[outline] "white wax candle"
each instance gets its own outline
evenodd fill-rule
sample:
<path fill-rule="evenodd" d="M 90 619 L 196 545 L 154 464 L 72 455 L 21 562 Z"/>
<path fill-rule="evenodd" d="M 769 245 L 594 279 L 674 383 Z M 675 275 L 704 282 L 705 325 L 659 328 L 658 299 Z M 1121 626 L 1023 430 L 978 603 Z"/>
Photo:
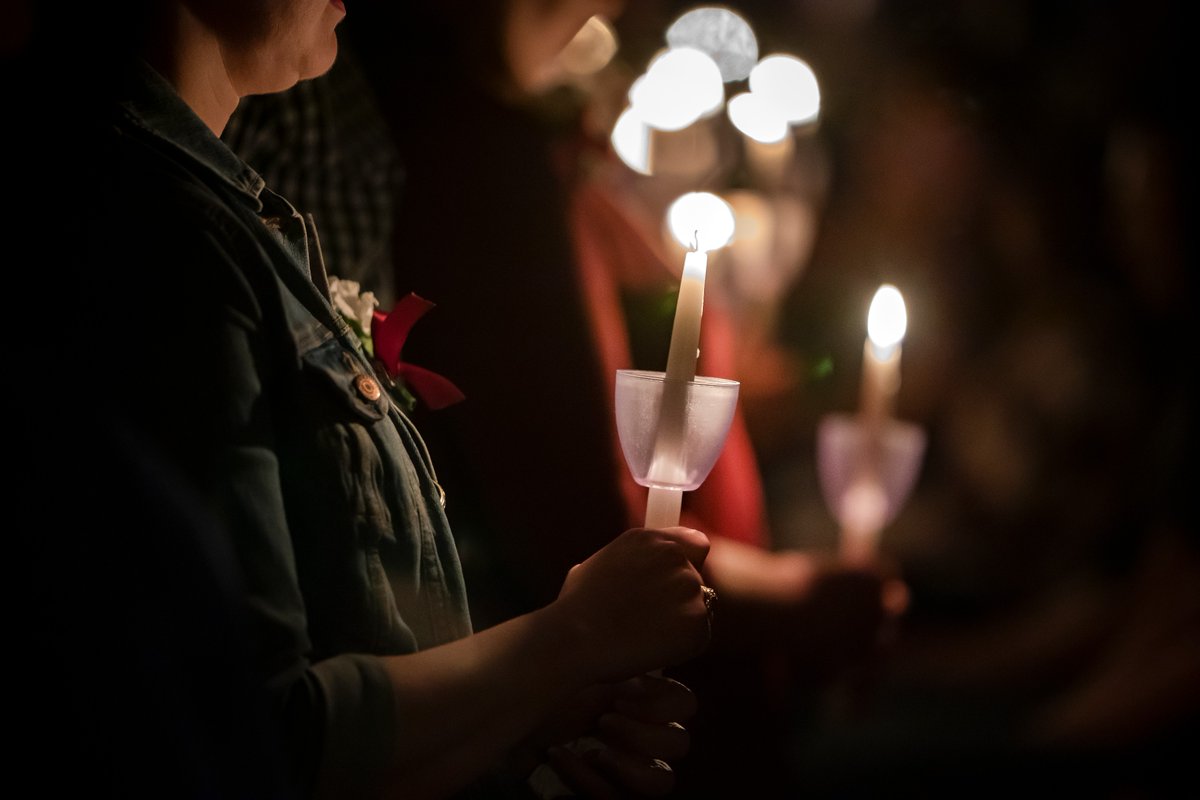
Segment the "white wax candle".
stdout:
<path fill-rule="evenodd" d="M 695 377 L 698 356 L 705 281 L 708 261 L 707 250 L 724 246 L 732 236 L 734 221 L 732 211 L 727 203 L 714 195 L 703 193 L 691 193 L 680 198 L 671 208 L 669 218 L 675 237 L 692 248 L 686 254 L 671 336 L 656 434 L 654 456 L 649 475 L 652 486 L 649 491 L 645 521 L 646 527 L 670 527 L 678 524 L 682 491 L 684 482 L 687 403 L 689 384 Z"/>
<path fill-rule="evenodd" d="M 707 253 L 694 250 L 686 253 L 682 279 L 675 314 L 666 369 L 666 379 L 686 382 L 694 379 L 699 349 L 700 326 L 703 307 L 704 288 L 707 266 Z"/>
<path fill-rule="evenodd" d="M 860 401 L 860 415 L 863 422 L 870 430 L 877 431 L 891 414 L 895 395 L 899 387 L 900 377 L 899 371 L 901 352 L 899 344 L 889 348 L 879 348 L 868 339 L 864 346 L 862 379 Z"/>
<path fill-rule="evenodd" d="M 699 340 L 707 262 L 707 254 L 698 250 L 686 253 L 684 268 L 673 325 L 656 435 L 655 454 L 650 473 L 651 481 L 669 485 L 682 483 L 688 384 L 694 379 L 699 351 Z M 645 522 L 645 527 L 670 527 L 678 524 L 681 505 L 681 489 L 650 487 Z"/>

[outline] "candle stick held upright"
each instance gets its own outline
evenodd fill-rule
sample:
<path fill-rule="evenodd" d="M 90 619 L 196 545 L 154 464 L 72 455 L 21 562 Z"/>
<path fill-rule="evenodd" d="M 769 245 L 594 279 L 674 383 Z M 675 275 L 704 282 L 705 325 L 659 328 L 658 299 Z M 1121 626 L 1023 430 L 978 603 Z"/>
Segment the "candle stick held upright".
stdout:
<path fill-rule="evenodd" d="M 679 523 L 683 491 L 692 487 L 696 463 L 703 460 L 698 454 L 715 456 L 719 452 L 732 417 L 732 404 L 713 453 L 711 447 L 697 447 L 696 408 L 705 414 L 703 398 L 713 396 L 717 385 L 727 384 L 720 392 L 728 397 L 728 384 L 732 384 L 735 402 L 737 383 L 712 379 L 696 380 L 696 371 L 709 251 L 724 246 L 733 235 L 733 212 L 725 201 L 709 193 L 689 193 L 678 199 L 669 210 L 668 222 L 675 237 L 689 249 L 685 256 L 665 372 L 661 376 L 656 412 L 651 412 L 648 427 L 639 437 L 644 441 L 634 442 L 619 425 L 623 449 L 637 480 L 648 487 L 645 527 L 671 527 Z M 642 477 L 630 456 L 632 448 L 649 457 L 648 469 Z M 630 383 L 618 380 L 618 393 Z M 620 424 L 622 402 L 618 396 L 618 420 Z M 700 481 L 712 466 L 709 462 Z"/>

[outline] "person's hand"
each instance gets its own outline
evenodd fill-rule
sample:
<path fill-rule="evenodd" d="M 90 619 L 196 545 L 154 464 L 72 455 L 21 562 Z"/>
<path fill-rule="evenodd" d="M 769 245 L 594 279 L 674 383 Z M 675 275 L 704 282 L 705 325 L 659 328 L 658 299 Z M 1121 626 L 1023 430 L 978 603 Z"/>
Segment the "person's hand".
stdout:
<path fill-rule="evenodd" d="M 617 680 L 682 662 L 698 654 L 708 643 L 710 627 L 699 568 L 708 554 L 709 539 L 698 531 L 679 527 L 664 529 L 635 529 L 627 531 L 582 563 L 571 569 L 554 606 L 571 621 L 592 661 L 598 681 Z"/>
<path fill-rule="evenodd" d="M 582 707 L 595 714 L 588 725 L 580 730 L 586 735 L 547 749 L 548 766 L 553 767 L 553 774 L 541 773 L 533 788 L 543 796 L 572 796 L 611 800 L 632 797 L 658 797 L 670 793 L 675 785 L 675 775 L 670 763 L 682 758 L 690 747 L 690 737 L 683 724 L 694 716 L 697 706 L 694 695 L 683 684 L 667 678 L 645 675 L 589 691 L 582 696 Z"/>
<path fill-rule="evenodd" d="M 883 573 L 872 568 L 814 559 L 808 586 L 795 603 L 783 610 L 784 622 L 791 635 L 785 644 L 797 672 L 814 680 L 830 678 L 850 667 L 868 662 L 892 634 L 893 617 L 887 603 L 891 585 Z"/>
<path fill-rule="evenodd" d="M 799 677 L 818 681 L 832 677 L 853 664 L 861 663 L 877 653 L 893 630 L 907 603 L 907 588 L 886 564 L 846 564 L 834 558 L 800 551 L 770 551 L 717 537 L 704 569 L 722 597 L 722 612 L 716 624 L 716 645 L 727 651 L 766 647 L 788 653 Z"/>

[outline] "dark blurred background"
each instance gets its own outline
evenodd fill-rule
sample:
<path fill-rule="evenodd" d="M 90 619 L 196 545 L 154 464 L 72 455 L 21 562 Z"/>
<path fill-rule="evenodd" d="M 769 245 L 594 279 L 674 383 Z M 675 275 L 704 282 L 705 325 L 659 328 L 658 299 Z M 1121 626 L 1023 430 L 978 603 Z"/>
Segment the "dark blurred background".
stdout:
<path fill-rule="evenodd" d="M 922 474 L 907 506 L 883 536 L 882 549 L 900 565 L 913 597 L 892 649 L 858 688 L 797 706 L 795 793 L 995 796 L 1054 789 L 1106 797 L 1186 796 L 1196 786 L 1187 766 L 1198 738 L 1200 610 L 1196 527 L 1183 477 L 1186 452 L 1195 442 L 1188 323 L 1195 298 L 1190 236 L 1184 234 L 1191 152 L 1185 151 L 1184 26 L 1180 4 L 1116 2 L 801 2 L 741 4 L 765 51 L 788 50 L 810 61 L 822 85 L 820 126 L 809 134 L 828 156 L 830 175 L 811 258 L 783 305 L 777 342 L 796 358 L 797 382 L 788 394 L 765 393 L 750 409 L 777 537 L 795 546 L 826 546 L 837 533 L 816 487 L 814 429 L 822 414 L 855 407 L 865 303 L 880 282 L 899 285 L 910 308 L 897 416 L 924 425 L 930 440 Z"/>
<path fill-rule="evenodd" d="M 804 202 L 812 222 L 811 241 L 796 249 L 786 292 L 736 314 L 743 406 L 762 470 L 774 547 L 833 551 L 838 530 L 817 486 L 815 430 L 823 415 L 857 406 L 866 305 L 880 282 L 903 290 L 910 315 L 896 415 L 924 427 L 929 443 L 916 490 L 880 544 L 911 590 L 910 605 L 877 661 L 830 687 L 794 690 L 783 763 L 733 753 L 701 773 L 775 774 L 769 791 L 800 796 L 995 796 L 1056 790 L 1105 797 L 1187 796 L 1173 781 L 1195 787 L 1188 770 L 1200 707 L 1200 553 L 1182 465 L 1194 438 L 1190 309 L 1195 297 L 1185 213 L 1190 161 L 1183 119 L 1188 116 L 1182 5 L 1162 2 L 895 2 L 809 0 L 733 4 L 757 33 L 760 54 L 790 52 L 812 65 L 823 91 L 820 120 L 793 132 L 794 152 L 783 173 L 765 182 L 727 122 L 706 122 L 712 154 L 702 167 L 617 179 L 652 210 L 686 190 L 751 191 Z M 410 161 L 410 203 L 425 204 L 420 187 L 455 173 L 423 215 L 402 222 L 414 264 L 434 264 L 445 242 L 458 235 L 483 245 L 519 229 L 531 260 L 553 258 L 557 196 L 539 172 L 531 131 L 567 139 L 586 104 L 575 90 L 557 89 L 526 109 L 541 126 L 482 113 L 454 146 L 474 152 L 473 140 L 510 141 L 509 149 L 480 145 L 468 168 Z M 665 27 L 692 3 L 629 3 L 617 21 L 616 84 L 626 86 L 664 44 Z M 503 176 L 497 215 L 484 230 L 461 231 L 448 213 Z M 545 313 L 573 317 L 567 288 L 541 283 L 526 289 L 549 294 Z M 587 372 L 566 354 L 546 360 L 564 380 Z M 715 257 L 709 291 L 719 293 L 728 262 Z M 531 460 L 524 472 L 535 498 L 542 462 Z M 512 385 L 512 414 L 522 414 L 521 385 Z M 696 139 L 682 159 L 701 161 Z M 691 784 L 687 793 L 703 797 L 712 787 Z M 618 105 L 591 111 L 610 121 Z"/>

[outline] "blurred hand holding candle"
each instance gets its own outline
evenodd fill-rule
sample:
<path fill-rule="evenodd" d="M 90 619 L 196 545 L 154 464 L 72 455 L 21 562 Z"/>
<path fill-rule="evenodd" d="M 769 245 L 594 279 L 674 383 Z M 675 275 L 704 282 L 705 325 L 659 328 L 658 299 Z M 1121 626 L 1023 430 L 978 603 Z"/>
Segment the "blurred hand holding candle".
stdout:
<path fill-rule="evenodd" d="M 918 426 L 893 419 L 893 403 L 900 384 L 901 342 L 907 329 L 907 317 L 903 299 L 896 287 L 886 284 L 877 291 L 868 314 L 868 336 L 865 342 L 858 416 L 830 415 L 822 420 L 818 434 L 818 458 L 821 481 L 826 500 L 841 526 L 841 554 L 847 561 L 864 561 L 872 558 L 882 529 L 893 519 L 907 499 L 918 473 L 925 446 L 925 434 Z"/>
<path fill-rule="evenodd" d="M 685 454 L 687 450 L 689 400 L 699 351 L 700 328 L 709 251 L 725 246 L 733 235 L 734 221 L 732 211 L 725 201 L 710 193 L 694 192 L 680 197 L 669 209 L 668 222 L 675 238 L 691 250 L 686 253 L 654 434 L 653 455 L 646 480 L 649 487 L 645 523 L 646 527 L 670 527 L 678 524 L 683 490 L 688 483 Z M 630 449 L 623 437 L 622 442 L 628 457 Z"/>

